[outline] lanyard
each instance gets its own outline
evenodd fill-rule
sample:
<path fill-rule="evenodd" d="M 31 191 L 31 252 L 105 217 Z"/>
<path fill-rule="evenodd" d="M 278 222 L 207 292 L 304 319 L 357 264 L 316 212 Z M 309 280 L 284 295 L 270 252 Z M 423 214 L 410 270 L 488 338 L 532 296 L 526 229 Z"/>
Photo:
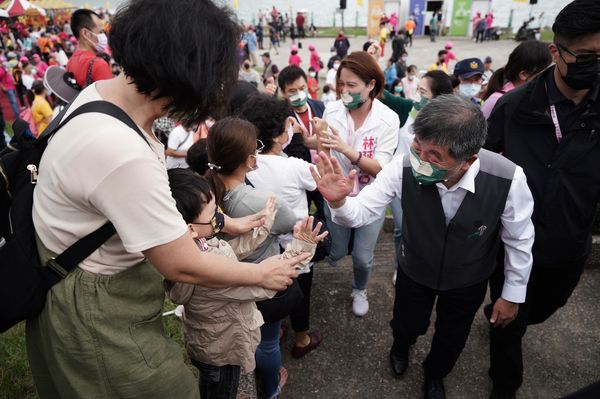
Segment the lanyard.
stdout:
<path fill-rule="evenodd" d="M 550 113 L 552 121 L 555 127 L 555 134 L 556 138 L 559 143 L 562 139 L 562 134 L 560 126 L 557 115 L 556 108 L 554 104 L 550 105 Z M 547 83 L 546 85 L 545 83 L 545 87 L 546 95 L 548 92 Z"/>
<path fill-rule="evenodd" d="M 310 122 L 313 118 L 312 119 L 312 114 L 311 107 L 307 105 L 308 114 L 309 126 L 306 126 L 297 112 L 294 111 L 294 113 L 298 122 L 309 132 L 309 136 L 313 136 L 312 125 Z"/>
<path fill-rule="evenodd" d="M 562 134 L 560 126 L 557 115 L 556 108 L 554 104 L 553 103 L 550 107 L 550 112 L 553 123 L 555 127 L 555 134 L 558 142 L 560 142 L 562 138 Z"/>

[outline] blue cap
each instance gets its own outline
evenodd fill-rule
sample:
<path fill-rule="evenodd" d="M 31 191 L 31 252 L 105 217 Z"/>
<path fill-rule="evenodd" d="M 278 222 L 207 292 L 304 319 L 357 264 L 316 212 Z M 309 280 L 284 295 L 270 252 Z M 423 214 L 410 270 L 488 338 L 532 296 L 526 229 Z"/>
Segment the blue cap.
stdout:
<path fill-rule="evenodd" d="M 455 66 L 454 71 L 454 75 L 459 78 L 464 80 L 478 74 L 481 75 L 484 73 L 484 67 L 482 61 L 478 58 L 469 58 L 459 61 Z"/>

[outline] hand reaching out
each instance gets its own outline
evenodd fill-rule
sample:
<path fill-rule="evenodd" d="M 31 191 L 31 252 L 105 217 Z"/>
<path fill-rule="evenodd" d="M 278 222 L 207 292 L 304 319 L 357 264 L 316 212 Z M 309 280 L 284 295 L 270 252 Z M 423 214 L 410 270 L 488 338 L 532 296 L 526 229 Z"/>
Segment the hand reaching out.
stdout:
<path fill-rule="evenodd" d="M 336 158 L 327 156 L 324 152 L 320 152 L 317 158 L 317 169 L 313 166 L 310 167 L 311 173 L 314 179 L 317 184 L 317 188 L 333 208 L 337 208 L 343 205 L 347 196 L 352 192 L 354 185 L 354 179 L 356 175 L 356 170 L 351 170 L 349 176 L 344 176 L 339 163 Z"/>
<path fill-rule="evenodd" d="M 276 202 L 276 196 L 270 196 L 267 201 L 264 209 L 254 215 L 257 219 L 264 219 L 264 225 L 269 231 L 274 222 L 275 217 L 277 213 Z"/>
<path fill-rule="evenodd" d="M 337 130 L 330 126 L 331 134 L 324 134 L 319 137 L 320 145 L 327 150 L 334 150 L 347 156 L 346 154 L 350 154 L 353 150 L 343 139 L 341 139 Z"/>
<path fill-rule="evenodd" d="M 301 221 L 297 222 L 293 229 L 293 237 L 308 243 L 316 244 L 324 239 L 329 233 L 326 231 L 320 235 L 319 233 L 322 227 L 322 222 L 318 222 L 314 229 L 312 228 L 314 221 L 314 216 L 307 216 Z"/>

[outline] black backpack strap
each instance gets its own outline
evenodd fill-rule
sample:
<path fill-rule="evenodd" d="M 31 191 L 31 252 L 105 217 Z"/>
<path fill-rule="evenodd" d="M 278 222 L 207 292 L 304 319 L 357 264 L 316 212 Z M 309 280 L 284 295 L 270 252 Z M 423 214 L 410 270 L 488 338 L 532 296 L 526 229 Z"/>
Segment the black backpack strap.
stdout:
<path fill-rule="evenodd" d="M 121 121 L 133 130 L 150 146 L 148 140 L 144 134 L 130 117 L 119 107 L 107 101 L 91 101 L 80 106 L 70 114 L 63 120 L 64 116 L 69 108 L 67 107 L 58 115 L 43 133 L 40 138 L 46 141 L 59 130 L 75 117 L 82 114 L 94 112 L 106 114 Z"/>
<path fill-rule="evenodd" d="M 48 278 L 54 280 L 51 284 L 55 283 L 66 276 L 69 272 L 75 269 L 82 261 L 88 257 L 101 246 L 111 237 L 115 234 L 116 230 L 112 222 L 108 222 L 79 240 L 66 249 L 63 253 L 56 257 L 48 260 L 46 266 L 56 274 Z M 76 116 L 86 113 L 96 112 L 105 114 L 113 117 L 124 123 L 133 130 L 150 146 L 148 139 L 135 123 L 122 109 L 111 103 L 104 101 L 93 101 L 82 105 L 75 110 L 65 119 L 61 121 L 67 111 L 66 107 L 55 120 L 60 121 L 47 129 L 41 139 L 46 141 Z"/>
<path fill-rule="evenodd" d="M 101 246 L 111 237 L 115 234 L 116 230 L 112 222 L 108 222 L 96 230 L 90 233 L 73 244 L 57 257 L 50 258 L 45 265 L 58 275 L 55 277 L 57 281 L 65 277 L 68 273 L 76 268 L 84 260 L 88 257 Z"/>

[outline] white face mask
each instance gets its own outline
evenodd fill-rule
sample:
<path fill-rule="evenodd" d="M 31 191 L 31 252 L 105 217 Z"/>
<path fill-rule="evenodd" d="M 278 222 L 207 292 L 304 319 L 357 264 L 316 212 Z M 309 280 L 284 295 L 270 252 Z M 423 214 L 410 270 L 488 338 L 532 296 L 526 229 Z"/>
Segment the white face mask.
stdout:
<path fill-rule="evenodd" d="M 105 33 L 101 33 L 99 34 L 95 34 L 98 41 L 98 42 L 94 44 L 97 51 L 100 52 L 105 52 L 108 47 L 108 38 L 106 34 Z"/>
<path fill-rule="evenodd" d="M 481 90 L 482 84 L 472 83 L 470 84 L 460 84 L 459 88 L 460 94 L 461 94 L 466 97 L 471 98 L 476 96 Z"/>
<path fill-rule="evenodd" d="M 408 59 L 408 57 L 407 56 L 403 56 L 402 58 L 401 56 L 402 61 L 404 61 L 406 63 Z"/>
<path fill-rule="evenodd" d="M 333 65 L 333 69 L 336 70 L 338 70 L 340 64 L 338 63 L 334 63 Z"/>
<path fill-rule="evenodd" d="M 316 78 L 316 72 L 311 72 L 310 71 L 309 76 L 314 78 L 315 76 Z"/>
<path fill-rule="evenodd" d="M 415 75 L 408 75 L 408 80 L 413 81 L 415 77 Z"/>

